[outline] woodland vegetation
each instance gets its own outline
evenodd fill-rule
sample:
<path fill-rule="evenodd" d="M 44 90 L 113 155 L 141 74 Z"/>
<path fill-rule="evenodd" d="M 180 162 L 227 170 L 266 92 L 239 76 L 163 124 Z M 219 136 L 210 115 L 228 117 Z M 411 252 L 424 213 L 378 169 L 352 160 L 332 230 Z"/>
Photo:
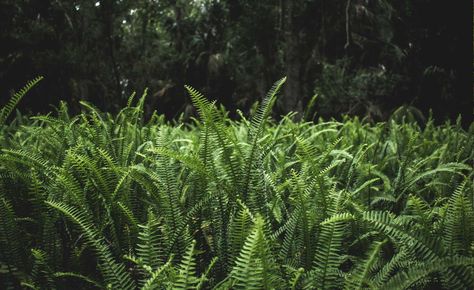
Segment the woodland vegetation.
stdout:
<path fill-rule="evenodd" d="M 474 139 L 472 69 L 472 2 L 429 0 L 83 0 L 0 0 L 0 289 L 144 289 L 315 289 L 319 290 L 352 289 L 474 289 Z"/>
<path fill-rule="evenodd" d="M 474 289 L 474 172 L 474 125 L 465 131 L 459 121 L 436 126 L 431 118 L 422 126 L 405 114 L 393 115 L 389 122 L 367 123 L 356 117 L 345 117 L 342 122 L 332 120 L 312 122 L 294 121 L 294 112 L 276 122 L 269 117 L 285 78 L 276 83 L 250 118 L 230 119 L 225 109 L 190 87 L 186 88 L 200 116 L 188 123 L 167 120 L 154 112 L 149 119 L 143 118 L 146 96 L 129 98 L 126 106 L 116 114 L 102 112 L 89 103 L 81 101 L 82 113 L 71 116 L 64 101 L 54 113 L 27 117 L 18 113 L 13 121 L 5 121 L 23 95 L 42 78 L 37 78 L 13 96 L 0 113 L 0 289 L 352 289 Z"/>
<path fill-rule="evenodd" d="M 472 123 L 472 5 L 469 1 L 411 0 L 173 0 L 0 0 L 0 104 L 6 103 L 12 90 L 16 91 L 28 81 L 39 75 L 45 76 L 45 80 L 21 106 L 23 112 L 29 111 L 47 113 L 62 100 L 67 101 L 72 113 L 80 112 L 80 100 L 87 100 L 104 111 L 116 113 L 125 106 L 128 96 L 134 91 L 150 90 L 144 113 L 148 118 L 155 109 L 170 119 L 185 111 L 192 117 L 192 104 L 184 88 L 187 83 L 227 107 L 231 113 L 238 109 L 247 112 L 255 101 L 261 100 L 272 83 L 283 76 L 287 76 L 287 83 L 273 111 L 276 117 L 291 111 L 299 112 L 313 103 L 317 116 L 340 118 L 341 114 L 364 116 L 376 121 L 385 120 L 401 105 L 416 107 L 427 115 L 431 108 L 436 122 L 442 123 L 446 117 L 454 121 L 461 112 L 464 125 Z M 316 94 L 317 102 L 310 102 Z"/>

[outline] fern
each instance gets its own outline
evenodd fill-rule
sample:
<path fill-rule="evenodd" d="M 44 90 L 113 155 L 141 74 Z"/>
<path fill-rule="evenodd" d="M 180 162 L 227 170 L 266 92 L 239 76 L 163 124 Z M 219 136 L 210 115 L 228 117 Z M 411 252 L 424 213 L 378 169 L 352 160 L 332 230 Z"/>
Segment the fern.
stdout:
<path fill-rule="evenodd" d="M 53 275 L 52 270 L 49 266 L 46 254 L 42 251 L 38 249 L 32 249 L 31 251 L 34 261 L 33 268 L 31 272 L 31 277 L 32 281 L 31 284 L 41 289 L 55 289 L 55 284 L 53 280 L 54 276 Z"/>
<path fill-rule="evenodd" d="M 91 104 L 82 102 L 82 113 L 72 116 L 64 102 L 54 112 L 29 118 L 18 114 L 14 122 L 8 125 L 5 121 L 19 100 L 38 80 L 28 84 L 1 110 L 0 144 L 0 289 L 50 289 L 73 285 L 84 288 L 117 289 L 402 289 L 473 289 L 474 224 L 473 195 L 474 126 L 465 131 L 459 123 L 435 125 L 432 120 L 422 129 L 416 124 L 408 122 L 369 123 L 356 117 L 343 116 L 340 122 L 319 120 L 314 122 L 296 121 L 294 112 L 281 117 L 279 121 L 270 121 L 271 110 L 284 79 L 277 81 L 249 120 L 239 111 L 240 119 L 232 120 L 225 109 L 190 87 L 186 88 L 200 117 L 185 124 L 180 120 L 168 121 L 154 111 L 149 119 L 144 118 L 146 91 L 139 99 L 129 98 L 127 106 L 117 114 L 102 112 Z"/>
<path fill-rule="evenodd" d="M 267 241 L 263 229 L 263 221 L 261 218 L 257 218 L 253 229 L 248 236 L 243 246 L 232 270 L 231 276 L 235 281 L 235 289 L 271 289 L 273 284 L 276 279 L 272 259 L 269 255 Z"/>
<path fill-rule="evenodd" d="M 365 260 L 358 265 L 356 269 L 350 275 L 345 284 L 345 289 L 364 289 L 367 285 L 370 288 L 374 288 L 374 284 L 371 280 L 371 275 L 375 268 L 381 251 L 382 246 L 388 241 L 385 240 L 381 242 L 375 242 L 371 247 Z"/>
<path fill-rule="evenodd" d="M 469 250 L 469 245 L 474 242 L 474 233 L 468 229 L 474 229 L 474 206 L 471 201 L 468 200 L 463 193 L 464 188 L 467 183 L 466 179 L 455 191 L 454 193 L 450 198 L 447 206 L 443 239 L 446 247 L 455 253 L 463 255 L 468 254 Z"/>
<path fill-rule="evenodd" d="M 133 281 L 125 269 L 124 265 L 116 262 L 111 253 L 110 250 L 93 225 L 90 220 L 90 218 L 84 211 L 76 209 L 60 202 L 52 201 L 45 201 L 48 205 L 62 213 L 78 226 L 87 239 L 87 241 L 94 249 L 99 258 L 101 270 L 108 287 L 112 287 L 114 289 L 133 289 Z"/>
<path fill-rule="evenodd" d="M 428 261 L 432 261 L 442 256 L 442 250 L 432 241 L 427 240 L 418 234 L 410 231 L 403 228 L 403 224 L 397 223 L 396 217 L 387 212 L 370 211 L 363 214 L 363 219 L 374 225 L 374 227 L 380 230 L 391 238 L 402 243 L 408 243 L 410 246 L 410 251 L 422 259 Z"/>
<path fill-rule="evenodd" d="M 275 83 L 268 93 L 262 104 L 258 110 L 251 123 L 251 127 L 249 131 L 249 135 L 250 147 L 248 155 L 246 162 L 246 167 L 244 175 L 244 181 L 242 190 L 244 194 L 248 194 L 249 185 L 251 181 L 250 179 L 252 175 L 254 163 L 255 158 L 258 153 L 257 146 L 258 139 L 262 133 L 265 122 L 271 111 L 271 109 L 275 101 L 276 96 L 281 87 L 286 80 L 286 76 Z"/>
<path fill-rule="evenodd" d="M 164 251 L 164 243 L 162 240 L 161 226 L 158 220 L 151 210 L 148 214 L 147 223 L 142 225 L 139 225 L 140 231 L 138 235 L 138 240 L 136 252 L 138 257 L 143 263 L 143 264 L 148 266 L 154 270 L 163 265 L 162 261 L 165 254 Z"/>
<path fill-rule="evenodd" d="M 314 266 L 306 278 L 307 288 L 330 289 L 339 288 L 339 280 L 340 282 L 338 271 L 340 261 L 339 257 L 341 254 L 342 240 L 344 236 L 345 228 L 346 224 L 344 220 L 335 220 L 330 222 L 326 222 L 323 226 L 319 236 L 317 247 L 314 260 Z"/>
<path fill-rule="evenodd" d="M 443 272 L 453 267 L 465 266 L 461 273 L 465 277 L 469 279 L 469 280 L 464 281 L 464 284 L 452 283 L 449 284 L 450 289 L 469 289 L 465 286 L 470 287 L 474 285 L 474 282 L 472 272 L 472 267 L 474 264 L 474 258 L 458 257 L 449 257 L 430 262 L 417 263 L 404 271 L 402 271 L 393 276 L 383 287 L 387 289 L 407 289 L 416 282 L 421 279 L 428 276 L 433 273 L 438 272 Z"/>
<path fill-rule="evenodd" d="M 170 268 L 171 264 L 171 259 L 169 259 L 165 264 L 159 267 L 155 270 L 151 272 L 150 277 L 145 281 L 143 287 L 140 289 L 145 290 L 161 289 L 165 286 L 165 282 L 167 279 L 166 271 Z"/>
<path fill-rule="evenodd" d="M 250 211 L 245 205 L 241 203 L 241 208 L 230 222 L 228 234 L 229 236 L 229 247 L 230 251 L 229 255 L 229 259 L 232 260 L 238 255 L 239 251 L 242 247 L 252 227 L 254 220 L 254 218 Z"/>
<path fill-rule="evenodd" d="M 196 271 L 196 263 L 194 259 L 195 251 L 195 241 L 193 241 L 186 251 L 179 266 L 179 272 L 177 277 L 177 281 L 173 284 L 172 289 L 196 289 L 197 284 L 199 283 L 199 279 L 197 278 Z"/>
<path fill-rule="evenodd" d="M 40 76 L 28 82 L 27 83 L 24 87 L 14 94 L 7 103 L 0 111 L 0 128 L 4 125 L 9 115 L 10 115 L 14 108 L 19 102 L 28 92 L 30 90 L 38 83 L 44 78 Z"/>
<path fill-rule="evenodd" d="M 4 266 L 11 277 L 19 277 L 22 275 L 21 271 L 24 271 L 26 267 L 26 259 L 24 249 L 22 246 L 22 238 L 19 234 L 20 227 L 17 223 L 17 219 L 10 202 L 5 199 L 1 191 L 0 192 L 0 241 L 1 249 L 0 262 L 2 265 L 2 269 Z"/>

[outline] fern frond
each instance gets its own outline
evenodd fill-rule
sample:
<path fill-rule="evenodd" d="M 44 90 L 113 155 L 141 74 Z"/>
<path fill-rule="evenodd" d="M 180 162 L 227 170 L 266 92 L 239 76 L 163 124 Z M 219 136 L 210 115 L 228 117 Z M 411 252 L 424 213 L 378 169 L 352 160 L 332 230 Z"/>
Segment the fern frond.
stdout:
<path fill-rule="evenodd" d="M 55 289 L 55 284 L 53 280 L 54 276 L 52 270 L 49 266 L 48 260 L 45 252 L 39 249 L 32 249 L 31 252 L 34 261 L 33 266 L 31 273 L 32 284 L 41 289 Z"/>
<path fill-rule="evenodd" d="M 362 219 L 369 223 L 392 239 L 401 243 L 410 245 L 409 251 L 426 261 L 431 261 L 441 256 L 441 249 L 432 242 L 425 239 L 420 234 L 411 232 L 400 225 L 396 223 L 396 219 L 394 215 L 388 212 L 382 211 L 371 211 L 363 213 Z"/>
<path fill-rule="evenodd" d="M 154 271 L 151 274 L 149 278 L 145 281 L 143 287 L 140 289 L 144 290 L 148 290 L 161 289 L 166 285 L 163 285 L 167 282 L 168 278 L 166 277 L 167 271 L 170 268 L 172 259 L 171 257 L 165 264 L 159 267 Z"/>
<path fill-rule="evenodd" d="M 6 120 L 13 110 L 14 108 L 25 95 L 30 90 L 38 83 L 44 78 L 40 76 L 39 76 L 28 82 L 27 83 L 24 87 L 14 94 L 7 103 L 0 111 L 0 128 L 4 125 Z"/>
<path fill-rule="evenodd" d="M 90 278 L 80 274 L 72 272 L 56 272 L 53 274 L 56 279 L 65 279 L 72 278 L 77 279 L 81 281 L 87 282 L 87 283 L 96 287 L 100 289 L 102 289 L 105 287 L 98 282 Z"/>
<path fill-rule="evenodd" d="M 196 264 L 194 256 L 195 256 L 195 246 L 196 242 L 193 241 L 186 251 L 179 266 L 179 273 L 176 281 L 173 285 L 172 289 L 182 290 L 195 289 L 199 281 L 196 275 Z"/>
<path fill-rule="evenodd" d="M 20 234 L 20 228 L 17 222 L 17 218 L 10 202 L 4 198 L 2 193 L 0 190 L 0 246 L 0 262 L 7 265 L 8 272 L 13 276 L 17 276 L 20 270 L 25 270 L 26 262 L 26 258 L 23 246 L 24 241 Z"/>
<path fill-rule="evenodd" d="M 254 160 L 257 154 L 258 140 L 263 130 L 265 122 L 270 113 L 278 92 L 286 80 L 286 76 L 275 83 L 268 93 L 254 117 L 252 119 L 251 123 L 251 127 L 249 131 L 249 140 L 250 146 L 249 153 L 246 160 L 246 168 L 244 172 L 243 194 L 246 195 L 249 189 L 249 185 L 251 181 L 252 171 Z"/>
<path fill-rule="evenodd" d="M 473 273 L 474 258 L 457 256 L 455 257 L 450 257 L 439 259 L 433 261 L 419 262 L 403 271 L 398 272 L 382 287 L 386 289 L 409 289 L 411 285 L 412 285 L 419 280 L 432 274 L 438 272 L 445 272 L 449 269 L 462 267 L 462 270 L 459 275 L 470 280 L 462 281 L 463 282 L 452 280 L 448 283 L 450 289 L 468 289 L 474 285 Z"/>
<path fill-rule="evenodd" d="M 78 226 L 86 238 L 89 245 L 91 245 L 98 256 L 100 268 L 106 282 L 109 285 L 114 289 L 134 289 L 134 283 L 130 276 L 126 271 L 124 265 L 116 262 L 109 248 L 101 236 L 94 227 L 88 214 L 81 210 L 72 207 L 63 203 L 54 201 L 45 201 L 48 205 L 62 213 L 75 224 Z"/>
<path fill-rule="evenodd" d="M 470 230 L 474 228 L 474 205 L 466 197 L 463 192 L 468 180 L 466 178 L 458 187 L 450 198 L 447 205 L 447 209 L 444 220 L 444 231 L 443 240 L 446 247 L 455 253 L 463 255 L 468 254 L 470 244 L 474 242 L 474 231 Z"/>
<path fill-rule="evenodd" d="M 367 256 L 354 270 L 350 275 L 348 279 L 346 279 L 344 288 L 348 290 L 357 289 L 365 289 L 366 286 L 372 286 L 368 288 L 374 288 L 373 283 L 370 279 L 371 272 L 373 271 L 376 263 L 379 258 L 381 249 L 383 245 L 388 241 L 386 240 L 380 242 L 375 242 L 371 247 L 368 252 Z"/>
<path fill-rule="evenodd" d="M 244 289 L 248 290 L 255 289 L 272 289 L 275 282 L 278 279 L 274 272 L 273 259 L 270 254 L 263 228 L 263 220 L 259 216 L 255 222 L 255 226 L 247 238 L 240 252 L 239 257 L 235 260 L 235 264 L 231 272 L 231 276 L 235 281 L 235 289 Z"/>
<path fill-rule="evenodd" d="M 228 233 L 229 238 L 229 259 L 232 260 L 237 256 L 240 250 L 244 244 L 249 233 L 252 227 L 254 222 L 254 218 L 249 209 L 242 203 L 240 203 L 241 207 L 237 213 L 230 222 Z"/>
<path fill-rule="evenodd" d="M 136 250 L 138 258 L 146 265 L 152 269 L 156 269 L 162 265 L 162 260 L 165 255 L 164 243 L 162 239 L 162 233 L 160 228 L 160 224 L 158 220 L 151 211 L 148 214 L 147 223 L 142 225 L 137 225 L 140 229 L 138 236 L 138 241 Z"/>
<path fill-rule="evenodd" d="M 349 215 L 346 215 L 341 218 L 334 218 L 332 222 L 327 222 L 323 225 L 319 236 L 314 259 L 314 266 L 308 274 L 306 278 L 306 288 L 313 289 L 314 287 L 318 289 L 335 289 L 340 288 L 341 279 L 339 278 L 338 269 L 340 264 L 340 260 L 339 258 L 342 253 L 342 240 L 345 234 L 346 220 Z"/>

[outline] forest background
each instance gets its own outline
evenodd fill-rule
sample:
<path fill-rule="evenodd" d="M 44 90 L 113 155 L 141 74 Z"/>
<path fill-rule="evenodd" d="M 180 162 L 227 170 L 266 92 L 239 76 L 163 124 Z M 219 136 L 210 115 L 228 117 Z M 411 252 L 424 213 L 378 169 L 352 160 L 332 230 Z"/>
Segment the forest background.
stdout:
<path fill-rule="evenodd" d="M 150 88 L 145 111 L 149 113 L 156 109 L 171 119 L 182 113 L 188 118 L 192 113 L 191 102 L 184 89 L 185 84 L 191 85 L 230 110 L 240 109 L 247 113 L 254 103 L 262 98 L 275 80 L 287 75 L 287 82 L 275 110 L 275 116 L 291 111 L 301 112 L 309 119 L 317 117 L 338 117 L 342 114 L 366 116 L 369 120 L 386 120 L 398 107 L 416 108 L 426 116 L 431 108 L 436 120 L 454 119 L 461 113 L 464 124 L 471 124 L 473 115 L 472 72 L 472 2 L 427 0 L 412 1 L 366 0 L 230 0 L 226 1 L 212 0 L 117 0 L 86 1 L 62 0 L 0 0 L 0 105 L 5 103 L 13 92 L 38 75 L 46 78 L 22 103 L 19 109 L 36 113 L 49 111 L 62 100 L 69 101 L 72 110 L 79 110 L 78 100 L 87 100 L 104 110 L 114 112 L 123 107 L 130 93 Z"/>

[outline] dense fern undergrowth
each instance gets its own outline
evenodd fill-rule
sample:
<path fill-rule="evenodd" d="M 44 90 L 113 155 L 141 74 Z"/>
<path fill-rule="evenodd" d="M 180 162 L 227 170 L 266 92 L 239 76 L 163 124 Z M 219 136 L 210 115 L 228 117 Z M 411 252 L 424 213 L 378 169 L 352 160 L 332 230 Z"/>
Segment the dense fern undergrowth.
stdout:
<path fill-rule="evenodd" d="M 343 121 L 295 122 L 290 114 L 277 123 L 269 118 L 276 95 L 285 80 L 277 81 L 252 118 L 235 121 L 226 117 L 226 113 L 193 89 L 187 88 L 200 117 L 189 124 L 169 123 L 156 114 L 146 122 L 143 117 L 145 97 L 129 99 L 127 107 L 115 115 L 100 112 L 90 104 L 83 102 L 83 113 L 71 117 L 64 102 L 54 113 L 27 118 L 19 116 L 7 125 L 6 120 L 19 100 L 40 79 L 36 79 L 15 95 L 0 113 L 0 289 L 369 289 L 474 289 L 474 187 L 473 183 L 474 125 L 467 131 L 458 124 L 435 126 L 430 119 L 422 128 L 415 123 L 390 121 L 385 123 L 368 124 L 349 117 Z"/>

